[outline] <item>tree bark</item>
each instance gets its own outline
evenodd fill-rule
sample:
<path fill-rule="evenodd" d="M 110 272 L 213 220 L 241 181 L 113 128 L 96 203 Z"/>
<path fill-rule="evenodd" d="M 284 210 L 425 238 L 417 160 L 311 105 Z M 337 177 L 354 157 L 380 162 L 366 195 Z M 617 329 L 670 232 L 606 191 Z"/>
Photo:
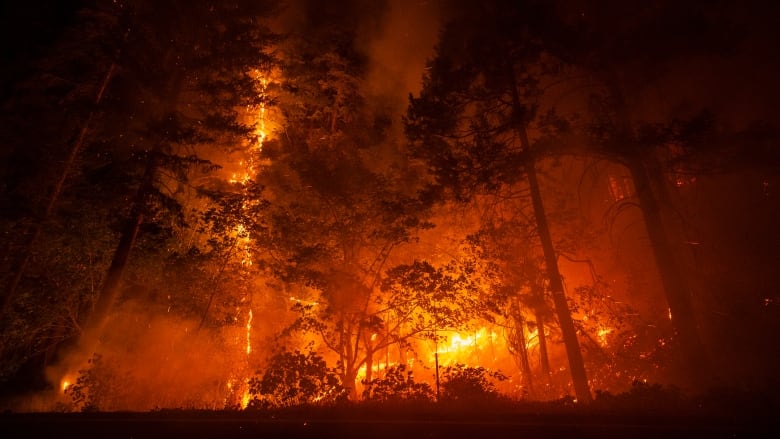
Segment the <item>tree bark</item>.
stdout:
<path fill-rule="evenodd" d="M 157 154 L 153 151 L 148 159 L 142 182 L 137 191 L 130 216 L 122 231 L 119 242 L 115 251 L 103 285 L 99 293 L 98 298 L 85 326 L 85 332 L 91 332 L 94 334 L 87 334 L 87 339 L 99 337 L 106 322 L 109 314 L 120 293 L 120 284 L 144 217 L 146 198 L 148 192 L 153 184 L 157 166 Z"/>
<path fill-rule="evenodd" d="M 563 288 L 562 279 L 557 262 L 557 257 L 552 241 L 535 168 L 535 162 L 527 135 L 524 108 L 520 101 L 513 66 L 509 65 L 509 84 L 511 88 L 514 129 L 520 139 L 522 150 L 526 155 L 525 171 L 527 176 L 537 228 L 543 251 L 549 284 L 552 295 L 556 313 L 561 329 L 575 392 L 578 401 L 583 404 L 589 404 L 592 400 L 583 359 L 570 311 Z"/>
<path fill-rule="evenodd" d="M 558 268 L 557 260 L 548 225 L 533 160 L 530 159 L 526 169 L 538 232 L 542 246 L 554 305 L 561 329 L 575 392 L 578 402 L 588 405 L 592 400 L 583 359 L 567 300 L 564 293 L 561 275 Z M 524 145 L 528 143 L 525 131 L 521 129 L 521 135 Z"/>
<path fill-rule="evenodd" d="M 549 359 L 545 329 L 544 317 L 541 312 L 537 311 L 535 318 L 537 323 L 537 334 L 539 346 L 540 365 L 543 373 L 550 383 L 551 377 Z"/>
<path fill-rule="evenodd" d="M 665 295 L 670 311 L 672 324 L 679 338 L 682 355 L 686 362 L 687 374 L 694 382 L 699 381 L 704 378 L 707 362 L 704 348 L 701 341 L 689 292 L 683 276 L 680 270 L 661 217 L 660 207 L 652 191 L 650 180 L 644 166 L 637 157 L 629 161 L 628 166 L 635 188 L 656 264 L 664 289 Z"/>
<path fill-rule="evenodd" d="M 527 340 L 525 332 L 525 322 L 520 317 L 515 317 L 514 319 L 516 331 L 518 335 L 516 342 L 517 346 L 515 348 L 518 352 L 520 356 L 521 368 L 523 375 L 523 380 L 526 386 L 529 396 L 534 397 L 535 395 L 533 380 L 533 375 L 527 347 Z"/>
<path fill-rule="evenodd" d="M 373 362 L 374 352 L 371 341 L 370 342 L 370 335 L 369 338 L 366 342 L 366 356 L 365 365 L 366 369 L 365 376 L 365 382 L 370 383 L 373 378 Z"/>
<path fill-rule="evenodd" d="M 698 387 L 708 374 L 707 356 L 701 340 L 689 289 L 681 272 L 663 221 L 658 200 L 658 195 L 653 192 L 652 178 L 659 179 L 660 167 L 656 165 L 657 161 L 652 150 L 644 153 L 634 137 L 629 109 L 619 85 L 619 80 L 615 72 L 608 72 L 605 80 L 619 116 L 617 137 L 629 150 L 628 154 L 624 157 L 624 161 L 631 175 L 659 275 L 670 311 L 672 324 L 680 340 L 681 356 L 685 362 L 685 372 L 687 380 Z"/>

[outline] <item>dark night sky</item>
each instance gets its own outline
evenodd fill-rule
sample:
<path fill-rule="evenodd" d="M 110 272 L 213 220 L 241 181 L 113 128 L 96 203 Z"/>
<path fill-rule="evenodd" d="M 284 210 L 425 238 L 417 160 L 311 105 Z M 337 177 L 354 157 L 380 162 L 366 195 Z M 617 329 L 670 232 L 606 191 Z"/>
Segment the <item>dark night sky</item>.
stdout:
<path fill-rule="evenodd" d="M 0 83 L 2 87 L 0 98 L 4 97 L 13 83 L 23 77 L 36 58 L 42 55 L 45 51 L 74 19 L 82 1 L 30 0 L 25 1 L 13 0 L 0 2 L 0 52 L 1 56 Z"/>

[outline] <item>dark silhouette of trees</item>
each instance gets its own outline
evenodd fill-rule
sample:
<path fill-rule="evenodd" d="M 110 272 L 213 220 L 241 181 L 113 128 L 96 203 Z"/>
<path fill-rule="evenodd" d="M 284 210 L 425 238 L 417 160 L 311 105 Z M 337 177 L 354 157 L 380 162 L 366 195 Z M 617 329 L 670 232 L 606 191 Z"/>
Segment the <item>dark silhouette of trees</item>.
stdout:
<path fill-rule="evenodd" d="M 287 407 L 303 405 L 326 405 L 345 400 L 347 395 L 336 370 L 328 367 L 324 359 L 313 351 L 306 352 L 281 352 L 272 356 L 262 374 L 250 380 L 249 384 L 251 399 L 248 406 L 254 409 Z"/>
<path fill-rule="evenodd" d="M 444 29 L 436 54 L 430 65 L 420 97 L 412 98 L 407 119 L 407 132 L 413 143 L 413 153 L 426 160 L 440 184 L 450 189 L 460 198 L 468 197 L 472 192 L 494 190 L 504 185 L 517 183 L 523 173 L 527 178 L 538 233 L 541 243 L 556 312 L 562 330 L 574 386 L 579 400 L 586 404 L 591 398 L 579 344 L 565 297 L 536 172 L 535 150 L 528 136 L 529 124 L 536 122 L 540 79 L 555 65 L 546 65 L 540 40 L 535 37 L 551 11 L 537 4 L 518 5 L 498 3 L 466 9 Z"/>
<path fill-rule="evenodd" d="M 716 124 L 710 109 L 691 102 L 681 103 L 694 110 L 665 113 L 663 106 L 643 103 L 648 87 L 662 88 L 682 79 L 674 69 L 691 61 L 705 66 L 715 58 L 732 52 L 745 33 L 726 11 L 739 12 L 728 7 L 710 7 L 704 4 L 679 5 L 672 2 L 661 2 L 653 7 L 630 12 L 617 2 L 607 2 L 599 5 L 583 6 L 575 10 L 575 6 L 563 4 L 556 27 L 558 32 L 550 33 L 550 52 L 572 71 L 571 94 L 583 96 L 589 112 L 579 138 L 580 153 L 603 157 L 626 168 L 631 176 L 634 198 L 641 214 L 679 343 L 685 371 L 690 382 L 706 380 L 710 364 L 702 338 L 702 315 L 694 302 L 695 279 L 685 274 L 683 259 L 673 243 L 676 238 L 672 219 L 674 206 L 670 198 L 670 176 L 675 168 L 690 159 L 725 152 L 718 137 L 731 137 L 724 133 L 713 135 Z M 570 151 L 578 151 L 577 140 L 570 139 L 557 145 Z M 665 157 L 675 157 L 666 163 Z"/>

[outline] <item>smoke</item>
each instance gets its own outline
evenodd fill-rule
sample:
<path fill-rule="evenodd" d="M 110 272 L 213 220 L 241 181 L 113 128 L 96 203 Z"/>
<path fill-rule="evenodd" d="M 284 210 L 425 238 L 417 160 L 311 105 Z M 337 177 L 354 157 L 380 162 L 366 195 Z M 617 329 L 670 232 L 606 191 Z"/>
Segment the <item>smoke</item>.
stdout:
<path fill-rule="evenodd" d="M 59 363 L 47 369 L 47 377 L 52 384 L 53 390 L 25 396 L 5 404 L 15 411 L 63 411 L 90 409 L 105 411 L 144 411 L 162 408 L 220 409 L 239 406 L 247 390 L 246 379 L 254 373 L 257 361 L 251 362 L 246 352 L 246 329 L 243 325 L 225 326 L 217 330 L 205 329 L 197 331 L 199 321 L 168 314 L 150 314 L 144 303 L 131 301 L 125 303 L 113 316 L 103 332 L 103 336 L 92 354 L 78 347 L 64 354 Z"/>
<path fill-rule="evenodd" d="M 354 49 L 368 58 L 368 67 L 363 83 L 363 92 L 368 98 L 389 101 L 395 113 L 399 114 L 405 110 L 409 93 L 416 93 L 420 90 L 426 61 L 433 55 L 433 49 L 438 36 L 441 14 L 441 0 L 384 0 L 370 1 L 346 0 L 327 2 L 307 0 L 295 0 L 287 3 L 283 13 L 272 27 L 283 34 L 311 35 L 311 30 L 332 27 L 338 28 L 342 31 L 352 31 L 354 38 L 352 42 Z"/>
<path fill-rule="evenodd" d="M 423 74 L 426 62 L 433 54 L 433 50 L 438 36 L 440 20 L 440 5 L 438 1 L 417 0 L 389 1 L 382 21 L 378 29 L 364 29 L 358 44 L 368 53 L 370 65 L 364 89 L 367 95 L 388 99 L 399 114 L 405 109 L 409 93 L 417 94 L 421 88 Z"/>

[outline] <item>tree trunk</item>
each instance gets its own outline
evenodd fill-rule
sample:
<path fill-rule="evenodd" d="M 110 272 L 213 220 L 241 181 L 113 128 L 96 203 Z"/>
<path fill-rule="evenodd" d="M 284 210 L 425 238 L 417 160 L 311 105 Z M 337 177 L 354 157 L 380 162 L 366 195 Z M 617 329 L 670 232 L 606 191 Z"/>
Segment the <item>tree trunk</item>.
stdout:
<path fill-rule="evenodd" d="M 368 331 L 364 334 L 365 342 L 365 348 L 366 352 L 365 363 L 366 370 L 365 375 L 365 380 L 367 383 L 371 381 L 373 377 L 373 364 L 374 350 L 373 345 L 371 339 L 371 335 Z"/>
<path fill-rule="evenodd" d="M 532 201 L 540 240 L 542 244 L 550 287 L 566 350 L 576 397 L 580 403 L 589 404 L 592 400 L 582 355 L 568 304 L 564 292 L 561 278 L 545 212 L 533 160 L 531 159 L 526 167 Z M 524 145 L 528 144 L 524 128 L 521 133 Z M 523 150 L 528 151 L 525 145 Z"/>
<path fill-rule="evenodd" d="M 705 351 L 700 339 L 695 315 L 688 290 L 682 274 L 679 269 L 661 217 L 660 208 L 650 186 L 650 180 L 643 165 L 639 159 L 634 159 L 629 162 L 629 169 L 635 188 L 656 264 L 664 289 L 666 298 L 670 311 L 672 323 L 679 337 L 682 355 L 686 362 L 687 374 L 691 380 L 698 381 L 705 377 L 701 372 L 706 370 L 706 360 Z"/>
<path fill-rule="evenodd" d="M 678 264 L 663 223 L 657 196 L 653 190 L 651 173 L 660 173 L 660 166 L 656 166 L 657 160 L 652 150 L 644 154 L 633 135 L 630 113 L 619 85 L 617 74 L 609 72 L 606 81 L 619 115 L 618 138 L 628 147 L 630 152 L 624 159 L 632 179 L 657 267 L 671 315 L 671 320 L 680 341 L 681 355 L 685 362 L 686 379 L 698 386 L 706 378 L 708 370 L 705 350 L 701 341 L 689 290 Z"/>
<path fill-rule="evenodd" d="M 348 394 L 349 396 L 349 400 L 354 402 L 358 400 L 357 388 L 356 387 L 357 375 L 358 371 L 354 364 L 350 362 L 345 369 L 344 374 L 343 385 L 347 387 Z"/>
<path fill-rule="evenodd" d="M 545 330 L 544 316 L 541 312 L 537 311 L 536 315 L 537 329 L 537 334 L 539 345 L 540 366 L 548 382 L 551 382 L 551 375 Z"/>
<path fill-rule="evenodd" d="M 123 229 L 110 266 L 94 307 L 85 326 L 85 332 L 93 332 L 95 337 L 99 337 L 109 314 L 120 293 L 120 284 L 141 225 L 144 217 L 146 196 L 153 184 L 157 166 L 157 155 L 153 151 L 148 159 L 142 182 L 137 191 L 129 219 Z"/>
<path fill-rule="evenodd" d="M 100 337 L 110 311 L 120 292 L 120 284 L 131 252 L 146 211 L 146 198 L 154 186 L 160 158 L 160 154 L 167 139 L 163 138 L 157 141 L 148 152 L 146 166 L 131 209 L 131 213 L 121 235 L 105 279 L 94 308 L 85 325 L 85 332 L 90 331 L 94 333 L 82 338 L 88 343 L 97 341 Z M 163 117 L 169 117 L 175 111 L 183 84 L 184 72 L 177 69 L 168 79 L 167 85 L 161 92 L 161 104 Z M 174 54 L 173 45 L 167 52 L 163 62 L 164 67 L 170 66 Z"/>
<path fill-rule="evenodd" d="M 64 376 L 77 371 L 84 367 L 89 359 L 95 353 L 112 308 L 120 294 L 120 284 L 139 230 L 144 217 L 146 195 L 153 181 L 157 165 L 157 158 L 155 152 L 149 157 L 142 182 L 137 191 L 130 215 L 123 229 L 109 268 L 93 309 L 89 315 L 74 350 L 70 346 L 59 353 L 60 362 L 52 366 L 47 375 L 54 385 L 58 385 Z"/>
<path fill-rule="evenodd" d="M 520 139 L 522 150 L 527 155 L 525 170 L 528 179 L 530 192 L 538 233 L 542 246 L 550 287 L 566 350 L 575 393 L 578 401 L 583 404 L 589 404 L 592 400 L 582 354 L 568 304 L 564 293 L 561 275 L 558 268 L 557 259 L 550 232 L 535 168 L 535 163 L 526 131 L 525 112 L 519 97 L 515 75 L 511 64 L 508 73 L 511 88 L 514 129 Z"/>
<path fill-rule="evenodd" d="M 525 323 L 522 318 L 516 317 L 514 319 L 517 334 L 515 344 L 515 350 L 519 353 L 520 357 L 521 368 L 523 375 L 523 379 L 529 396 L 533 398 L 535 394 L 533 382 L 533 375 L 528 353 L 527 344 L 527 340 L 525 332 Z"/>
<path fill-rule="evenodd" d="M 71 173 L 76 160 L 82 149 L 93 118 L 97 108 L 102 100 L 105 91 L 116 69 L 116 61 L 110 65 L 96 94 L 93 106 L 81 127 L 78 137 L 70 149 L 60 174 L 55 184 L 46 207 L 41 218 L 24 235 L 29 237 L 23 246 L 23 255 L 14 270 L 14 274 L 2 297 L 0 305 L 0 321 L 2 321 L 15 297 L 20 283 L 28 266 L 32 254 L 32 250 L 40 237 L 43 224 L 51 218 L 67 179 Z M 119 53 L 115 56 L 119 58 Z"/>

